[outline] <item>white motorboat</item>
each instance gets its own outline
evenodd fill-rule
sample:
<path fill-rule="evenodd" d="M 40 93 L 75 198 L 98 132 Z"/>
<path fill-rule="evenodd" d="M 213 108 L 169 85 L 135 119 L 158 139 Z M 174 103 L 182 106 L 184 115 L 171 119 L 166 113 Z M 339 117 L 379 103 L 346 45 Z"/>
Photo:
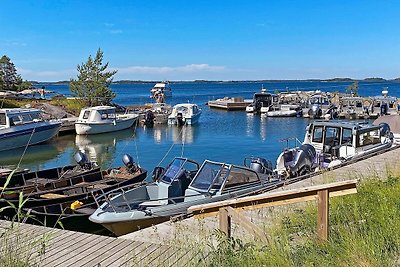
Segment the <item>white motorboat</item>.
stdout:
<path fill-rule="evenodd" d="M 78 119 L 75 123 L 75 129 L 77 134 L 94 134 L 110 132 L 117 131 L 125 129 L 132 127 L 137 120 L 138 116 L 137 114 L 116 114 L 115 107 L 107 106 L 96 106 L 82 109 Z"/>
<path fill-rule="evenodd" d="M 157 102 L 161 103 L 163 102 L 164 98 L 171 97 L 172 97 L 172 90 L 168 81 L 163 82 L 157 83 L 156 83 L 150 91 L 151 95 L 150 97 L 156 99 L 161 98 L 163 99 Z"/>
<path fill-rule="evenodd" d="M 168 220 L 173 216 L 185 215 L 189 207 L 195 205 L 209 203 L 252 194 L 264 189 L 271 187 L 275 188 L 280 181 L 271 175 L 270 165 L 267 161 L 256 158 L 251 160 L 248 167 L 205 160 L 201 167 L 195 162 L 184 158 L 177 158 L 165 169 L 156 169 L 152 174 L 161 173 L 161 175 L 155 175 L 155 182 L 121 193 L 103 204 L 88 218 L 93 222 L 101 224 L 118 236 Z"/>
<path fill-rule="evenodd" d="M 371 109 L 370 116 L 370 117 L 377 118 L 378 116 L 387 115 L 392 115 L 399 114 L 399 106 L 397 97 L 391 96 L 388 95 L 388 90 L 386 87 L 382 92 L 382 96 L 377 96 L 372 98 L 373 100 L 373 105 Z"/>
<path fill-rule="evenodd" d="M 299 105 L 289 104 L 275 104 L 270 107 L 269 107 L 268 111 L 265 112 L 268 117 L 293 117 L 300 116 L 301 112 Z"/>
<path fill-rule="evenodd" d="M 183 104 L 178 104 L 174 106 L 171 115 L 168 116 L 168 124 L 171 125 L 177 125 L 181 126 L 186 124 L 187 125 L 191 125 L 196 124 L 199 120 L 202 111 L 201 110 L 196 104 L 185 103 Z"/>
<path fill-rule="evenodd" d="M 268 93 L 266 89 L 262 86 L 261 91 L 262 92 L 256 93 L 254 94 L 252 103 L 246 107 L 246 112 L 253 113 L 260 113 L 267 112 L 272 104 L 279 101 L 278 100 L 278 96 L 277 95 Z"/>
<path fill-rule="evenodd" d="M 61 121 L 50 121 L 44 120 L 40 117 L 41 111 L 37 109 L 19 108 L 15 108 L 13 109 L 0 109 L 0 151 L 8 150 L 25 146 L 38 144 L 46 141 L 54 137 L 59 131 L 61 127 Z"/>
<path fill-rule="evenodd" d="M 336 108 L 335 107 L 332 103 L 329 95 L 319 92 L 318 92 L 308 98 L 306 105 L 302 112 L 303 113 L 303 117 L 307 117 L 315 119 L 322 118 L 327 114 L 332 112 L 332 110 Z"/>
<path fill-rule="evenodd" d="M 304 141 L 300 147 L 286 149 L 278 156 L 276 170 L 280 177 L 294 177 L 306 174 L 321 169 L 331 168 L 356 159 L 390 148 L 393 144 L 393 135 L 388 124 L 382 123 L 377 126 L 364 123 L 341 122 L 335 121 L 316 121 L 309 124 L 307 128 Z"/>

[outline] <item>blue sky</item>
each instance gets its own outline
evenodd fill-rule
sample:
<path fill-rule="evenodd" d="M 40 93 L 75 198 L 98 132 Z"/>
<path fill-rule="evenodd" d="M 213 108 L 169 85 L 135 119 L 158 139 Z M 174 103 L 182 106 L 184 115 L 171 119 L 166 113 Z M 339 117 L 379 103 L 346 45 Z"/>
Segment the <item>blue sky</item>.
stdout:
<path fill-rule="evenodd" d="M 9 56 L 24 79 L 43 81 L 68 80 L 77 76 L 76 67 L 101 48 L 110 67 L 118 70 L 115 80 L 126 79 L 139 80 L 189 80 L 198 79 L 221 80 L 287 79 L 347 77 L 358 78 L 373 77 L 395 78 L 400 76 L 400 1 L 383 0 L 379 1 L 280 1 L 276 0 L 244 1 L 172 1 L 124 1 L 62 0 L 56 1 L 24 0 L 2 0 L 0 12 L 0 53 Z"/>

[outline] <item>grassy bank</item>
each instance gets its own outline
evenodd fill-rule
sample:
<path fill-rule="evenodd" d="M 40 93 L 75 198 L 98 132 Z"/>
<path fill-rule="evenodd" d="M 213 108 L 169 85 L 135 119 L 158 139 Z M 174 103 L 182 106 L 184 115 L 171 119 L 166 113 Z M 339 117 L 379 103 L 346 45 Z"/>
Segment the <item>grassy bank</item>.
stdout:
<path fill-rule="evenodd" d="M 220 236 L 218 245 L 209 245 L 211 252 L 207 256 L 205 266 L 394 266 L 399 265 L 400 247 L 400 177 L 390 177 L 385 181 L 370 179 L 364 180 L 358 189 L 358 194 L 331 199 L 330 214 L 330 237 L 328 242 L 324 243 L 320 242 L 316 236 L 316 203 L 311 203 L 304 208 L 295 210 L 291 213 L 280 218 L 278 224 L 268 231 L 271 243 L 265 244 L 258 242 L 244 243 L 240 240 L 236 239 L 227 240 Z"/>
<path fill-rule="evenodd" d="M 62 99 L 46 100 L 39 100 L 41 99 L 35 100 L 23 99 L 19 100 L 13 99 L 6 99 L 2 101 L 2 108 L 13 108 L 24 107 L 28 105 L 32 107 L 36 107 L 42 104 L 47 103 L 56 106 L 60 107 L 65 111 L 76 116 L 78 116 L 80 111 L 84 106 L 85 108 L 85 102 L 81 100 L 77 99 L 73 99 L 61 98 Z"/>

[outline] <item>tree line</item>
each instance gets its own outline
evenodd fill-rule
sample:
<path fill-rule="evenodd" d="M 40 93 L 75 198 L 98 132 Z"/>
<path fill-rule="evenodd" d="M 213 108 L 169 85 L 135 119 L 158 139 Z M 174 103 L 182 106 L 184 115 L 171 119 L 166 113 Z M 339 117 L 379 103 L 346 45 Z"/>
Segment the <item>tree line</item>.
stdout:
<path fill-rule="evenodd" d="M 116 94 L 111 90 L 110 85 L 112 83 L 113 77 L 117 72 L 116 70 L 108 71 L 108 62 L 104 64 L 103 61 L 103 51 L 99 48 L 94 58 L 90 55 L 87 61 L 77 66 L 78 75 L 76 79 L 70 79 L 69 84 L 70 90 L 73 95 L 83 99 L 88 106 L 100 105 L 101 104 L 106 105 L 111 103 L 116 96 Z M 21 76 L 17 72 L 15 65 L 8 56 L 3 55 L 0 60 L 0 91 L 13 91 L 18 92 L 32 87 L 32 83 L 23 80 Z"/>

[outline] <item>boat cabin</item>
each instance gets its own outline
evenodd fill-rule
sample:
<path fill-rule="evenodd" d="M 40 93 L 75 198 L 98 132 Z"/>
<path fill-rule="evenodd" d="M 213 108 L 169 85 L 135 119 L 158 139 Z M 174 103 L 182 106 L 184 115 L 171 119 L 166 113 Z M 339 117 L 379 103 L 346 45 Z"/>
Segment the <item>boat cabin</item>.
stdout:
<path fill-rule="evenodd" d="M 185 202 L 200 198 L 203 198 L 210 194 L 212 195 L 216 194 L 220 195 L 230 191 L 234 191 L 257 185 L 261 185 L 262 181 L 258 173 L 254 170 L 241 166 L 210 161 L 206 160 L 202 165 L 194 178 L 185 192 Z"/>
<path fill-rule="evenodd" d="M 308 126 L 303 144 L 310 144 L 320 153 L 328 155 L 333 159 L 338 158 L 347 158 L 372 148 L 377 145 L 381 145 L 387 141 L 390 130 L 381 125 L 377 126 L 364 123 L 338 122 L 315 121 Z"/>
<path fill-rule="evenodd" d="M 40 115 L 42 112 L 38 109 L 16 108 L 12 108 L 14 109 L 0 109 L 0 129 L 10 128 L 10 127 L 18 125 L 22 125 L 37 122 L 42 121 L 42 119 Z"/>
<path fill-rule="evenodd" d="M 78 120 L 78 122 L 83 122 L 87 123 L 94 122 L 102 122 L 102 123 L 106 122 L 113 121 L 117 118 L 116 114 L 116 110 L 115 107 L 109 106 L 94 106 L 96 107 L 92 107 L 86 108 L 81 110 Z"/>

